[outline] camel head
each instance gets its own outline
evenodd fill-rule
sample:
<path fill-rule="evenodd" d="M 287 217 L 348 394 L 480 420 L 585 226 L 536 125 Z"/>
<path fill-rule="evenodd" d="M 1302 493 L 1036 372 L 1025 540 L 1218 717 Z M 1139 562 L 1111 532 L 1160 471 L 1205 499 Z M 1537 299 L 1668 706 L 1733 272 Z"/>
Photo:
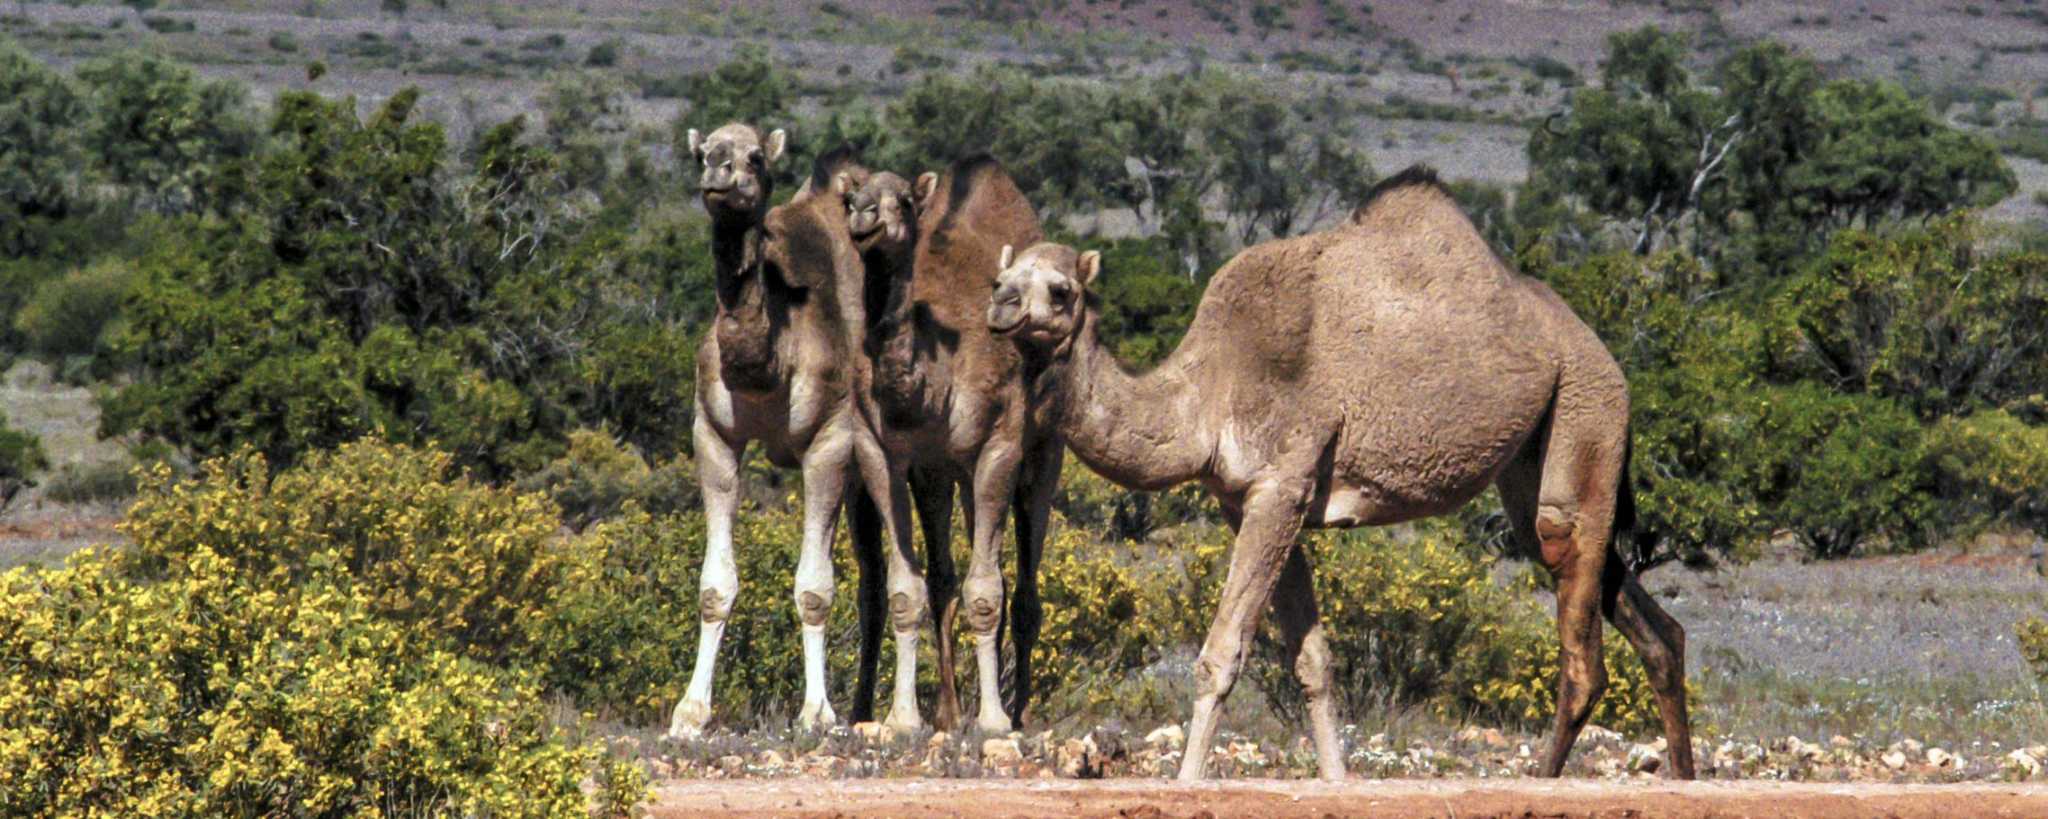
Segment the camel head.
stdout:
<path fill-rule="evenodd" d="M 849 232 L 861 253 L 880 250 L 893 254 L 908 250 L 915 242 L 920 199 L 914 191 L 912 183 L 893 173 L 881 172 L 873 174 L 862 184 L 851 175 L 843 172 L 834 177 L 833 187 L 846 201 Z M 927 177 L 937 178 L 928 172 L 919 178 L 919 187 L 923 186 Z"/>
<path fill-rule="evenodd" d="M 705 208 L 716 218 L 735 216 L 758 217 L 769 198 L 772 189 L 767 169 L 783 154 L 787 134 L 781 129 L 773 130 L 764 140 L 756 128 L 740 123 L 728 123 L 704 137 L 695 129 L 689 129 L 687 136 L 689 150 L 703 166 L 701 189 Z"/>
<path fill-rule="evenodd" d="M 1004 246 L 999 263 L 1000 271 L 987 316 L 989 330 L 1029 345 L 1056 348 L 1068 342 L 1083 324 L 1088 306 L 1087 290 L 1099 273 L 1100 256 L 1097 251 L 1078 252 L 1064 245 L 1040 242 L 1016 254 L 1011 246 Z"/>

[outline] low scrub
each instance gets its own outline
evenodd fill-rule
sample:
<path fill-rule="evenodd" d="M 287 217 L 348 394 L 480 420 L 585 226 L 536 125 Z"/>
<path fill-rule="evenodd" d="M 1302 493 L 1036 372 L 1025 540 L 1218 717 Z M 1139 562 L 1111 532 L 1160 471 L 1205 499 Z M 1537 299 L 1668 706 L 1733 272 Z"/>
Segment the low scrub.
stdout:
<path fill-rule="evenodd" d="M 561 543 L 554 511 L 543 497 L 485 487 L 453 474 L 445 454 L 359 442 L 273 476 L 253 454 L 209 462 L 195 480 L 175 482 L 167 465 L 145 471 L 141 493 L 123 526 L 131 545 L 77 554 L 59 571 L 18 569 L 0 577 L 0 656 L 12 677 L 0 701 L 0 812 L 9 815 L 419 815 L 584 816 L 590 804 L 579 784 L 604 762 L 600 749 L 566 741 L 551 723 L 543 695 L 555 677 L 533 646 L 547 605 L 576 577 L 582 553 Z M 601 772 L 595 780 L 630 789 L 645 778 L 624 770 Z M 637 793 L 606 793 L 606 803 L 637 802 Z"/>
<path fill-rule="evenodd" d="M 1546 724 L 1553 712 L 1559 648 L 1554 622 L 1525 585 L 1507 589 L 1491 580 L 1491 562 L 1460 546 L 1451 525 L 1430 523 L 1407 530 L 1372 529 L 1316 534 L 1305 539 L 1316 567 L 1317 597 L 1334 658 L 1340 713 L 1353 717 L 1401 706 L 1425 706 L 1447 717 L 1534 727 Z M 1157 676 L 1175 656 L 1197 650 L 1209 626 L 1228 565 L 1229 533 L 1213 529 L 1172 553 L 1148 554 L 1138 549 L 1104 548 L 1082 530 L 1064 529 L 1048 547 L 1043 579 L 1047 609 L 1039 666 L 1050 716 L 1079 713 L 1174 718 L 1185 705 L 1183 691 L 1168 692 Z M 1593 722 L 1627 732 L 1654 733 L 1658 725 L 1652 692 L 1639 660 L 1618 634 L 1607 631 L 1605 650 L 1610 687 L 1593 716 Z M 1264 629 L 1244 678 L 1260 691 L 1279 716 L 1297 721 L 1303 714 L 1301 692 L 1270 623 Z"/>

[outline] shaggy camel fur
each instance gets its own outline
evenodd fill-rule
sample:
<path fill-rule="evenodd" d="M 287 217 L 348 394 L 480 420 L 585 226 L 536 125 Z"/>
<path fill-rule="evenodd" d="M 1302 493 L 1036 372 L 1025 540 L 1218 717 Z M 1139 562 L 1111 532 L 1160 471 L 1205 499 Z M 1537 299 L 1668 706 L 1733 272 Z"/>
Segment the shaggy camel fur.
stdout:
<path fill-rule="evenodd" d="M 940 729 L 955 729 L 960 718 L 952 649 L 955 619 L 962 591 L 976 647 L 979 699 L 978 728 L 1004 734 L 1023 720 L 1030 695 L 1030 657 L 1042 620 L 1036 575 L 1062 452 L 1050 423 L 1031 414 L 1019 352 L 1014 345 L 991 334 L 982 316 L 992 292 L 1000 247 L 1036 241 L 1041 236 L 1035 212 L 1000 165 L 985 156 L 958 162 L 942 178 L 926 172 L 914 186 L 892 173 L 878 173 L 863 182 L 842 175 L 835 186 L 847 199 L 850 225 L 866 265 L 867 356 L 871 366 L 869 387 L 856 395 L 887 453 L 886 486 L 874 494 L 908 535 L 903 494 L 907 485 L 925 534 L 928 599 L 934 604 L 940 690 L 935 720 Z M 1004 586 L 1000 568 L 1004 512 L 1016 518 L 1019 585 L 1010 610 L 1016 664 L 1011 699 L 1004 704 L 998 689 Z M 956 490 L 963 490 L 961 508 L 972 539 L 972 556 L 963 590 L 950 550 L 951 511 Z"/>
<path fill-rule="evenodd" d="M 712 221 L 717 313 L 699 349 L 693 439 L 707 520 L 708 543 L 700 581 L 700 641 L 691 680 L 671 719 L 670 736 L 694 736 L 708 722 L 717 651 L 739 587 L 731 534 L 739 496 L 739 464 L 748 444 L 759 441 L 772 464 L 803 470 L 804 531 L 794 591 L 804 651 L 805 696 L 797 723 L 815 729 L 837 721 L 826 695 L 825 625 L 835 587 L 829 552 L 842 500 L 846 502 L 861 566 L 863 636 L 861 674 L 853 710 L 856 721 L 871 718 L 880 622 L 881 516 L 854 479 L 855 453 L 864 440 L 874 446 L 851 401 L 850 339 L 858 337 L 834 293 L 836 283 L 860 262 L 845 234 L 843 210 L 832 197 L 803 195 L 771 211 L 769 167 L 782 152 L 786 136 L 779 129 L 763 139 L 753 127 L 731 123 L 704 137 L 689 131 L 690 150 L 704 165 L 702 199 Z M 895 703 L 915 713 L 914 689 L 899 679 Z M 915 642 L 898 646 L 914 662 Z"/>
<path fill-rule="evenodd" d="M 1097 308 L 1087 292 L 1099 269 L 1099 255 L 1042 243 L 1005 259 L 988 324 L 1049 364 L 1034 386 L 1036 401 L 1056 405 L 1063 440 L 1083 462 L 1114 482 L 1147 491 L 1198 480 L 1217 498 L 1237 534 L 1219 607 L 1195 668 L 1197 691 L 1180 778 L 1201 778 L 1221 702 L 1235 682 L 1269 600 L 1304 690 L 1323 777 L 1342 778 L 1328 647 L 1315 605 L 1308 557 L 1295 543 L 1301 528 L 1380 525 L 1451 512 L 1495 483 L 1521 546 L 1554 573 L 1562 648 L 1555 731 L 1542 771 L 1555 777 L 1606 684 L 1600 641 L 1602 613 L 1633 643 L 1650 673 L 1677 777 L 1694 776 L 1684 690 L 1683 629 L 1644 592 L 1613 546 L 1614 531 L 1634 525 L 1626 472 L 1629 400 L 1622 372 L 1596 335 L 1546 286 L 1506 268 L 1427 169 L 1410 169 L 1378 187 L 1349 224 L 1326 232 L 1265 243 L 1243 251 L 1215 275 L 1181 346 L 1153 372 L 1135 376 L 1121 369 L 1097 338 Z"/>

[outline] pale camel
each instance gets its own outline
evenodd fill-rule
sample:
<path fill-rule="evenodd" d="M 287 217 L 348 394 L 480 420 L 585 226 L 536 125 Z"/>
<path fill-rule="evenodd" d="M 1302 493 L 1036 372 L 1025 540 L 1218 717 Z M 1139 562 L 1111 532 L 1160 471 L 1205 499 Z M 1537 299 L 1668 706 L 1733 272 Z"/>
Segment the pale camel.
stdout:
<path fill-rule="evenodd" d="M 804 534 L 794 588 L 804 652 L 805 693 L 798 726 L 815 730 L 838 720 L 826 695 L 825 626 L 834 591 L 830 549 L 841 504 L 846 500 L 861 566 L 863 640 L 854 719 L 870 719 L 881 616 L 878 562 L 884 520 L 858 486 L 853 464 L 864 440 L 874 446 L 852 403 L 847 363 L 857 317 L 848 317 L 834 294 L 837 282 L 860 262 L 845 235 L 843 210 L 832 197 L 803 195 L 769 211 L 770 167 L 782 153 L 786 134 L 778 129 L 763 139 L 755 128 L 735 122 L 702 137 L 693 129 L 688 133 L 689 149 L 703 163 L 702 198 L 712 223 L 717 313 L 699 349 L 693 441 L 707 521 L 707 548 L 700 580 L 700 639 L 691 679 L 671 718 L 670 736 L 695 737 L 709 719 L 718 647 L 739 588 L 731 534 L 739 496 L 739 464 L 749 443 L 759 442 L 771 464 L 803 470 Z M 915 713 L 914 689 L 899 679 L 894 703 Z M 902 571 L 901 559 L 889 562 L 891 571 Z M 915 641 L 898 649 L 915 654 Z"/>
<path fill-rule="evenodd" d="M 942 729 L 954 729 L 961 718 L 952 650 L 955 618 L 962 595 L 976 645 L 979 709 L 976 726 L 985 732 L 1006 733 L 1023 720 L 1030 695 L 1030 659 L 1042 617 L 1036 574 L 1061 460 L 1061 448 L 1049 420 L 1032 414 L 1017 346 L 991 335 L 983 316 L 992 291 L 1001 247 L 1037 241 L 1041 234 L 1035 212 L 1006 172 L 992 158 L 978 157 L 953 164 L 944 177 L 923 173 L 914 187 L 896 174 L 878 173 L 863 181 L 843 174 L 834 185 L 848 201 L 850 231 L 864 254 L 869 382 L 856 396 L 887 454 L 887 474 L 866 476 L 889 489 L 874 491 L 884 510 L 896 506 L 902 537 L 908 537 L 905 488 L 914 500 L 925 538 L 928 593 L 934 612 L 940 688 L 934 722 Z M 1017 587 L 1010 614 L 1015 661 L 1011 698 L 1005 704 L 999 690 L 1004 587 L 1000 564 L 1005 511 L 1015 516 L 1018 548 Z M 972 541 L 972 555 L 964 589 L 958 581 L 950 548 L 951 510 L 957 488 Z"/>
<path fill-rule="evenodd" d="M 1179 349 L 1147 375 L 1127 374 L 1097 340 L 1097 308 L 1087 290 L 1099 271 L 1099 255 L 1044 243 L 1005 257 L 988 324 L 1050 363 L 1034 384 L 1035 400 L 1056 407 L 1063 440 L 1086 465 L 1119 484 L 1148 491 L 1199 480 L 1218 500 L 1237 534 L 1219 607 L 1194 670 L 1197 689 L 1180 778 L 1201 778 L 1221 702 L 1233 686 L 1269 600 L 1308 703 L 1321 773 L 1332 780 L 1344 775 L 1331 691 L 1330 654 L 1315 605 L 1309 560 L 1295 542 L 1301 528 L 1380 525 L 1451 512 L 1494 483 L 1522 547 L 1554 573 L 1562 648 L 1556 724 L 1542 773 L 1555 777 L 1606 683 L 1600 644 L 1602 612 L 1636 647 L 1651 675 L 1676 777 L 1694 774 L 1684 690 L 1684 630 L 1644 592 L 1613 546 L 1613 532 L 1633 527 L 1632 493 L 1626 479 L 1629 404 L 1624 375 L 1598 338 L 1549 288 L 1504 266 L 1428 170 L 1412 169 L 1377 187 L 1349 224 L 1326 232 L 1265 243 L 1243 251 L 1216 274 Z"/>

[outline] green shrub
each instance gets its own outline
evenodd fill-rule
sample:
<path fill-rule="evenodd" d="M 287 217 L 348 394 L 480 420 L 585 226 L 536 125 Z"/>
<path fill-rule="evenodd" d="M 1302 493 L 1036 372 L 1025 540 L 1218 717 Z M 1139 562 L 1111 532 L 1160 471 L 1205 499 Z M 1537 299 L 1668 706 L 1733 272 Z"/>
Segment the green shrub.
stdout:
<path fill-rule="evenodd" d="M 47 461 L 39 439 L 34 434 L 9 427 L 5 412 L 0 412 L 0 511 L 4 511 L 6 507 L 20 491 L 34 485 L 33 476 L 48 466 Z"/>
<path fill-rule="evenodd" d="M 268 46 L 279 53 L 296 53 L 300 47 L 298 40 L 292 33 L 283 31 L 272 33 L 267 40 Z"/>
<path fill-rule="evenodd" d="M 607 68 L 615 66 L 618 60 L 624 42 L 616 38 L 610 38 L 593 45 L 587 53 L 585 61 L 585 65 L 598 68 Z"/>
<path fill-rule="evenodd" d="M 101 349 L 103 337 L 120 315 L 121 302 L 133 277 L 131 267 L 117 260 L 106 259 L 44 282 L 36 288 L 14 317 L 15 328 L 32 351 L 50 358 L 77 355 L 93 355 Z"/>
<path fill-rule="evenodd" d="M 564 522 L 578 532 L 595 522 L 615 516 L 629 502 L 637 503 L 641 509 L 658 516 L 697 506 L 698 494 L 694 467 L 687 459 L 676 459 L 652 469 L 640 455 L 602 431 L 586 430 L 571 432 L 565 455 L 518 482 L 521 489 L 547 494 L 562 511 Z"/>
<path fill-rule="evenodd" d="M 137 483 L 129 466 L 116 460 L 67 464 L 51 476 L 44 496 L 53 501 L 70 504 L 93 503 L 124 500 L 136 495 Z"/>

